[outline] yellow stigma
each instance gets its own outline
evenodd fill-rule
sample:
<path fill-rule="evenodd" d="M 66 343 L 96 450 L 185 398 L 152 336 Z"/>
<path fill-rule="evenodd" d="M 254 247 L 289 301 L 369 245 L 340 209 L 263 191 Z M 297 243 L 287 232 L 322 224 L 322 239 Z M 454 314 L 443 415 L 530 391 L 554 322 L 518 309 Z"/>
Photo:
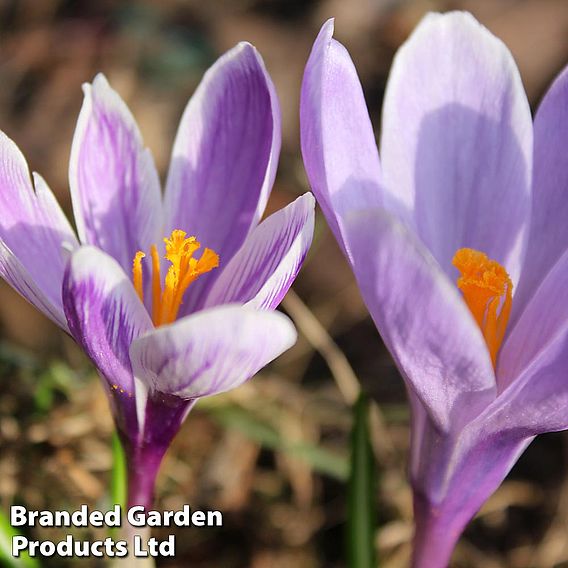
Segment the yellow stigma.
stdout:
<path fill-rule="evenodd" d="M 138 251 L 135 256 L 133 262 L 133 283 L 136 291 L 139 297 L 143 298 L 143 287 L 142 264 L 142 259 L 146 256 L 142 251 Z"/>
<path fill-rule="evenodd" d="M 482 332 L 488 347 L 493 365 L 495 367 L 498 352 L 504 337 L 512 305 L 512 283 L 507 272 L 497 261 L 489 259 L 484 253 L 470 248 L 462 248 L 455 253 L 452 263 L 460 271 L 461 275 L 457 281 L 458 288 L 462 291 L 464 299 Z"/>
<path fill-rule="evenodd" d="M 183 300 L 184 295 L 189 285 L 201 275 L 210 271 L 219 265 L 219 256 L 210 249 L 206 248 L 199 259 L 194 259 L 193 255 L 201 246 L 194 236 L 187 237 L 184 231 L 175 229 L 171 234 L 169 238 L 165 238 L 166 251 L 165 258 L 171 263 L 164 278 L 164 285 L 162 290 L 160 267 L 160 259 L 156 245 L 152 245 L 151 249 L 152 271 L 152 320 L 156 326 L 163 325 L 175 321 Z M 133 261 L 133 284 L 142 302 L 144 300 L 143 287 L 142 260 L 146 255 L 141 251 L 137 251 Z"/>

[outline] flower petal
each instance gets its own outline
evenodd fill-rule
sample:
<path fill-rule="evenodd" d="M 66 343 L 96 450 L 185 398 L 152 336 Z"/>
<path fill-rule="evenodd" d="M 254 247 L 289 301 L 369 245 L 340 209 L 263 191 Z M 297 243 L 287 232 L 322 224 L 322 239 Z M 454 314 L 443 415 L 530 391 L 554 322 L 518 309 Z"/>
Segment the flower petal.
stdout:
<path fill-rule="evenodd" d="M 544 98 L 535 117 L 534 130 L 534 156 L 533 199 L 530 235 L 522 277 L 515 299 L 523 307 L 558 259 L 568 248 L 568 165 L 566 161 L 565 151 L 568 144 L 568 68 L 556 80 Z"/>
<path fill-rule="evenodd" d="M 214 283 L 205 303 L 206 307 L 234 302 L 239 303 L 246 303 L 258 309 L 275 309 L 279 304 L 293 282 L 303 263 L 312 240 L 314 223 L 314 197 L 307 193 L 291 204 L 270 216 L 253 230 L 241 248 L 234 256 Z"/>
<path fill-rule="evenodd" d="M 84 85 L 85 96 L 73 141 L 70 162 L 69 178 L 75 216 L 80 239 L 85 244 L 91 244 L 103 250 L 115 258 L 126 272 L 130 271 L 135 253 L 140 250 L 147 251 L 152 243 L 162 237 L 161 197 L 159 180 L 150 151 L 144 147 L 141 135 L 133 117 L 122 99 L 109 85 L 105 77 L 99 73 L 91 84 Z"/>
<path fill-rule="evenodd" d="M 445 438 L 426 422 L 422 423 L 419 448 L 413 455 L 411 467 L 413 483 L 418 502 L 416 517 L 419 531 L 417 545 L 425 560 L 423 565 L 445 565 L 442 560 L 434 561 L 444 550 L 446 543 L 452 545 L 464 526 L 487 498 L 497 487 L 536 434 L 568 429 L 568 384 L 566 380 L 566 369 L 568 365 L 568 293 L 565 285 L 568 274 L 568 252 L 566 252 L 541 284 L 511 333 L 500 355 L 498 373 L 500 394 L 454 438 Z M 426 544 L 427 539 L 436 541 L 440 546 L 434 550 Z M 428 510 L 436 512 L 428 517 Z"/>
<path fill-rule="evenodd" d="M 241 384 L 295 343 L 296 333 L 293 325 L 287 317 L 278 312 L 260 311 L 238 305 L 227 305 L 199 312 L 169 325 L 158 328 L 133 342 L 130 353 L 135 375 L 147 384 L 151 392 L 156 391 L 188 399 L 211 395 L 229 390 Z"/>
<path fill-rule="evenodd" d="M 228 263 L 262 215 L 274 180 L 280 149 L 280 111 L 273 85 L 260 56 L 254 47 L 247 43 L 240 43 L 217 61 L 206 73 L 200 85 L 190 100 L 182 117 L 174 146 L 165 196 L 167 230 L 182 229 L 219 254 L 222 263 Z M 193 285 L 191 297 L 182 309 L 186 314 L 201 302 L 206 290 L 218 275 L 214 271 Z"/>
<path fill-rule="evenodd" d="M 524 436 L 533 436 L 543 433 L 560 431 L 568 429 L 568 418 L 566 410 L 568 406 L 568 389 L 566 383 L 566 370 L 568 366 L 568 331 L 565 327 L 539 355 L 537 359 L 501 394 L 490 408 L 486 419 L 493 424 L 494 429 L 503 432 L 509 430 Z"/>
<path fill-rule="evenodd" d="M 506 267 L 514 283 L 518 280 L 528 232 L 532 155 L 532 124 L 530 111 L 517 68 L 508 49 L 468 13 L 428 14 L 397 55 L 391 71 L 384 102 L 381 147 L 385 191 L 401 202 L 401 209 L 413 211 L 415 228 L 423 241 L 432 252 L 445 272 L 453 277 L 455 273 L 450 261 L 458 248 L 468 247 L 480 250 Z"/>
<path fill-rule="evenodd" d="M 515 325 L 501 351 L 498 363 L 499 388 L 502 393 L 494 404 L 492 414 L 499 414 L 498 424 L 500 429 L 527 429 L 530 434 L 568 429 L 568 382 L 565 377 L 568 366 L 568 282 L 568 251 L 566 251 L 543 280 Z"/>
<path fill-rule="evenodd" d="M 353 267 L 362 295 L 379 331 L 408 385 L 425 407 L 436 426 L 444 431 L 458 431 L 462 425 L 480 412 L 495 396 L 495 379 L 487 347 L 480 331 L 459 293 L 421 243 L 399 222 L 383 209 L 356 213 L 345 221 L 349 247 L 353 255 Z"/>
<path fill-rule="evenodd" d="M 68 332 L 68 329 L 63 310 L 63 306 L 51 301 L 43 290 L 38 287 L 35 280 L 22 264 L 17 257 L 4 242 L 0 240 L 0 275 L 22 296 L 64 330 Z"/>
<path fill-rule="evenodd" d="M 67 329 L 61 298 L 61 287 L 67 256 L 78 244 L 70 225 L 45 181 L 37 174 L 33 174 L 33 183 L 24 157 L 13 141 L 0 131 L 0 242 L 0 275 L 24 297 L 61 327 Z"/>
<path fill-rule="evenodd" d="M 149 315 L 139 299 L 131 282 L 115 259 L 94 247 L 86 246 L 78 249 L 72 256 L 64 279 L 63 298 L 68 324 L 72 335 L 93 362 L 107 383 L 107 390 L 119 424 L 131 435 L 136 431 L 136 390 L 129 355 L 129 348 L 134 339 L 153 328 Z"/>
<path fill-rule="evenodd" d="M 343 218 L 348 211 L 380 206 L 381 202 L 379 185 L 381 173 L 377 148 L 371 123 L 360 83 L 353 63 L 345 47 L 332 38 L 334 29 L 333 20 L 329 20 L 322 28 L 314 44 L 303 78 L 300 109 L 302 153 L 307 174 L 313 191 L 339 244 L 347 254 L 343 231 Z"/>
<path fill-rule="evenodd" d="M 420 462 L 412 467 L 412 482 L 414 493 L 414 506 L 416 529 L 413 547 L 413 568 L 429 568 L 433 566 L 448 566 L 453 549 L 465 526 L 488 498 L 499 486 L 511 468 L 533 439 L 520 437 L 484 429 L 482 420 L 476 420 L 455 438 L 442 435 L 431 426 L 424 432 L 420 450 Z"/>

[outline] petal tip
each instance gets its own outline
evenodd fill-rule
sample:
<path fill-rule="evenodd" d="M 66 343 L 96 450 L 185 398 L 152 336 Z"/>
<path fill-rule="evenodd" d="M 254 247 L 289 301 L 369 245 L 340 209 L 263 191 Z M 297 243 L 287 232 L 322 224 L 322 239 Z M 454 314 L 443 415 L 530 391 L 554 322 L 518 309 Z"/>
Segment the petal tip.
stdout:
<path fill-rule="evenodd" d="M 95 76 L 91 84 L 95 87 L 99 86 L 104 87 L 110 87 L 109 81 L 108 80 L 103 72 L 98 72 Z"/>
<path fill-rule="evenodd" d="M 329 46 L 333 39 L 335 28 L 335 18 L 330 18 L 323 24 L 318 34 L 314 43 L 313 51 Z"/>
<path fill-rule="evenodd" d="M 405 44 L 415 37 L 420 37 L 424 34 L 430 34 L 438 32 L 447 32 L 454 33 L 460 30 L 470 33 L 480 33 L 488 35 L 502 43 L 491 31 L 474 17 L 470 12 L 458 10 L 443 13 L 435 12 L 430 12 L 425 15 L 416 27 Z"/>
<path fill-rule="evenodd" d="M 316 201 L 314 195 L 309 191 L 299 197 L 298 199 L 302 201 L 306 204 L 306 207 L 308 207 L 312 210 L 315 209 Z"/>
<path fill-rule="evenodd" d="M 97 95 L 101 95 L 108 91 L 113 91 L 106 77 L 102 72 L 98 72 L 94 77 L 91 82 L 86 82 L 82 84 L 82 88 L 84 95 L 85 99 L 92 99 Z"/>
<path fill-rule="evenodd" d="M 280 338 L 278 352 L 281 354 L 292 347 L 297 341 L 298 333 L 294 323 L 289 316 L 277 310 L 271 310 L 263 311 L 251 306 L 243 305 L 238 307 L 243 313 L 250 316 L 251 320 L 259 320 L 259 312 L 262 313 L 262 318 L 266 324 L 266 329 L 272 328 L 274 333 L 277 333 Z"/>
<path fill-rule="evenodd" d="M 323 32 L 330 37 L 332 37 L 334 33 L 335 23 L 335 19 L 336 18 L 332 17 L 327 20 L 326 20 L 322 26 L 321 31 Z"/>
<path fill-rule="evenodd" d="M 242 60 L 248 66 L 257 66 L 264 72 L 264 62 L 260 53 L 254 45 L 247 41 L 241 41 L 228 51 L 227 51 L 225 55 L 228 60 L 235 60 L 237 61 Z"/>

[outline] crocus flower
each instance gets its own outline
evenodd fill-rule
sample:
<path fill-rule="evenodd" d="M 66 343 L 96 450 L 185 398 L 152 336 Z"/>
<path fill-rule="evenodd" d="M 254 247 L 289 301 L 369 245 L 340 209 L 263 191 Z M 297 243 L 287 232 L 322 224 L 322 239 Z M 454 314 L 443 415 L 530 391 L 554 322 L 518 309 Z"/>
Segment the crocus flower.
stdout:
<path fill-rule="evenodd" d="M 273 184 L 280 150 L 280 113 L 274 88 L 259 54 L 251 44 L 241 43 L 222 57 L 210 68 L 187 106 L 178 131 L 163 199 L 153 159 L 128 108 L 102 75 L 84 87 L 85 96 L 72 146 L 70 166 L 70 183 L 78 240 L 45 182 L 36 173 L 31 181 L 25 159 L 12 141 L 2 134 L 0 140 L 0 274 L 22 295 L 75 338 L 95 364 L 103 380 L 128 459 L 130 504 L 151 506 L 155 476 L 166 449 L 197 399 L 239 386 L 295 342 L 294 326 L 283 314 L 274 311 L 298 273 L 310 244 L 313 231 L 314 198 L 308 193 L 259 224 Z"/>
<path fill-rule="evenodd" d="M 381 163 L 358 76 L 346 49 L 333 38 L 333 22 L 327 21 L 316 40 L 305 72 L 301 100 L 302 151 L 310 183 L 332 230 L 353 269 L 364 300 L 406 384 L 412 411 L 410 470 L 415 513 L 414 567 L 445 567 L 463 528 L 498 485 L 536 434 L 568 428 L 568 286 L 568 163 L 564 156 L 568 138 L 568 73 L 561 74 L 546 96 L 533 123 L 518 71 L 506 46 L 466 13 L 428 14 L 395 57 L 384 101 L 381 140 Z"/>

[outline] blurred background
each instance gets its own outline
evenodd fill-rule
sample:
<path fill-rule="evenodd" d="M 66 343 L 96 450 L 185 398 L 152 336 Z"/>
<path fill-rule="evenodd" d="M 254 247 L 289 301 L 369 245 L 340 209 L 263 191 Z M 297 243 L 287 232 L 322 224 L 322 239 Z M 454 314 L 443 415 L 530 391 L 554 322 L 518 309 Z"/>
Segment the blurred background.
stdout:
<path fill-rule="evenodd" d="M 227 1 L 0 0 L 0 128 L 18 143 L 33 170 L 41 172 L 69 214 L 67 170 L 71 142 L 82 99 L 81 84 L 102 70 L 134 112 L 163 180 L 181 111 L 209 64 L 240 40 L 248 40 L 259 48 L 276 85 L 283 113 L 283 146 L 279 172 L 269 206 L 270 213 L 309 189 L 300 158 L 298 104 L 303 69 L 319 27 L 330 16 L 336 17 L 336 36 L 350 51 L 360 74 L 376 132 L 380 130 L 380 107 L 393 54 L 427 10 L 467 9 L 507 43 L 517 61 L 533 110 L 551 80 L 568 61 L 568 2 L 564 0 L 407 1 L 367 0 L 239 0 Z M 319 213 L 314 245 L 294 289 L 283 305 L 301 330 L 299 344 L 249 383 L 229 394 L 202 401 L 190 415 L 164 463 L 158 484 L 158 506 L 173 510 L 188 502 L 195 508 L 223 510 L 225 527 L 178 530 L 177 559 L 159 561 L 158 566 L 283 568 L 342 567 L 351 404 L 359 382 L 378 404 L 373 413 L 373 446 L 379 470 L 376 503 L 380 528 L 376 542 L 384 568 L 407 567 L 412 529 L 411 497 L 406 475 L 409 418 L 402 383 L 362 303 L 351 274 Z M 14 501 L 35 509 L 76 509 L 81 502 L 105 509 L 111 463 L 110 440 L 112 424 L 105 397 L 91 366 L 73 342 L 2 283 L 0 287 L 0 506 L 6 510 Z M 469 526 L 454 555 L 455 567 L 550 568 L 568 566 L 568 437 L 562 433 L 541 437 L 531 445 L 506 481 Z M 31 537 L 55 539 L 64 534 L 38 528 L 28 531 Z M 53 559 L 45 567 L 73 566 L 76 562 Z"/>

